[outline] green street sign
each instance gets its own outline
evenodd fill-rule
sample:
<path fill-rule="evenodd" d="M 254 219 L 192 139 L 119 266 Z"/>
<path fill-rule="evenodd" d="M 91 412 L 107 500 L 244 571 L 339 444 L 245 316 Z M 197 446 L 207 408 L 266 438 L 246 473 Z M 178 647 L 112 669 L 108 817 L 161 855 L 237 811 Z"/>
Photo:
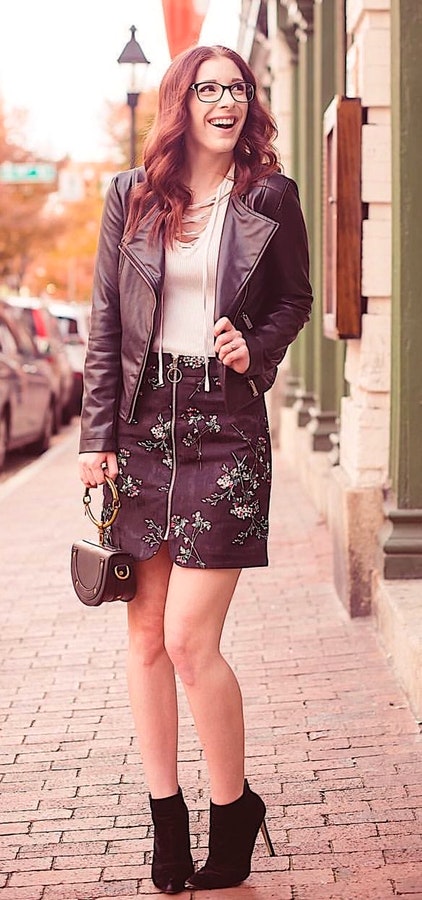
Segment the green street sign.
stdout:
<path fill-rule="evenodd" d="M 20 163 L 7 161 L 0 164 L 0 182 L 7 183 L 39 183 L 50 184 L 55 182 L 57 178 L 57 169 L 56 165 L 49 163 Z"/>

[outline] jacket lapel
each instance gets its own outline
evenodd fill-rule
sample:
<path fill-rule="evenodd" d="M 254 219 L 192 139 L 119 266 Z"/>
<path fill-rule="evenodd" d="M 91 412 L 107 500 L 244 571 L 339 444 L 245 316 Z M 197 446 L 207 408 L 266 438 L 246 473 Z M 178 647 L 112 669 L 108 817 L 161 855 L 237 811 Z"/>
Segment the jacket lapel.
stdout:
<path fill-rule="evenodd" d="M 216 319 L 223 315 L 229 315 L 233 302 L 252 274 L 270 239 L 279 227 L 278 223 L 243 203 L 238 197 L 233 196 L 230 200 L 224 222 L 217 269 L 216 302 Z M 153 220 L 146 223 L 128 243 L 124 241 L 140 270 L 144 271 L 159 297 L 161 293 L 164 275 L 164 250 L 161 238 L 151 241 L 150 237 Z"/>
<path fill-rule="evenodd" d="M 223 315 L 229 315 L 234 300 L 253 272 L 269 241 L 279 226 L 277 222 L 250 208 L 234 195 L 229 202 L 223 228 L 217 271 L 216 300 L 216 319 Z"/>

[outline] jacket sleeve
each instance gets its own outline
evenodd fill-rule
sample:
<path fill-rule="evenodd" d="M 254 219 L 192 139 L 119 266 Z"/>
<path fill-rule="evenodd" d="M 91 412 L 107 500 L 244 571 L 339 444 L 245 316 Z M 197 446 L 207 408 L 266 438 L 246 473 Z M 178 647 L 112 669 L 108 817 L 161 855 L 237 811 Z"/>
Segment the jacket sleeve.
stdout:
<path fill-rule="evenodd" d="M 114 425 L 120 389 L 121 345 L 121 331 L 118 280 L 119 252 L 118 246 L 124 229 L 125 215 L 121 197 L 118 192 L 117 177 L 115 177 L 108 188 L 103 209 L 95 266 L 92 302 L 91 324 L 84 370 L 84 394 L 81 417 L 80 452 L 93 451 L 115 451 Z"/>
<path fill-rule="evenodd" d="M 276 209 L 271 210 L 271 217 L 278 222 L 279 226 L 265 252 L 263 262 L 263 279 L 259 286 L 259 291 L 265 294 L 261 298 L 265 312 L 263 316 L 259 315 L 252 330 L 245 333 L 251 361 L 245 376 L 250 377 L 263 374 L 278 365 L 283 358 L 289 345 L 293 342 L 304 325 L 309 320 L 312 303 L 312 290 L 309 280 L 309 257 L 307 233 L 300 205 L 298 190 L 294 181 L 289 180 L 286 189 L 280 197 Z"/>

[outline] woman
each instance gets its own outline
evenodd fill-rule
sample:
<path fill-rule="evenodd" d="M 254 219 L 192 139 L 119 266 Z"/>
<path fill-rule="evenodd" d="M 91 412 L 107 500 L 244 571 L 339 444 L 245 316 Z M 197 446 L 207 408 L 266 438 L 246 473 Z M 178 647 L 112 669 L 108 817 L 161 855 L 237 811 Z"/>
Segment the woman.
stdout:
<path fill-rule="evenodd" d="M 129 646 L 128 671 L 129 692 L 149 790 L 154 832 L 153 881 L 163 892 L 230 887 L 249 876 L 252 852 L 259 827 L 265 832 L 265 805 L 245 780 L 242 699 L 235 675 L 220 652 L 221 631 L 242 566 L 267 566 L 270 449 L 263 393 L 273 384 L 277 365 L 309 316 L 311 305 L 306 234 L 295 184 L 281 174 L 272 142 L 277 130 L 257 96 L 253 72 L 236 52 L 222 47 L 196 47 L 174 59 L 162 81 L 156 121 L 145 148 L 145 167 L 116 175 L 106 198 L 97 257 L 91 329 L 85 372 L 85 395 L 81 422 L 80 477 L 87 487 L 104 484 L 104 472 L 117 482 L 123 504 L 109 540 L 134 554 L 137 561 L 137 594 L 128 607 Z M 207 761 L 211 790 L 209 852 L 204 866 L 195 873 L 190 850 L 188 813 L 179 784 L 177 765 L 177 708 L 175 671 L 183 684 Z M 110 498 L 105 488 L 105 513 Z"/>

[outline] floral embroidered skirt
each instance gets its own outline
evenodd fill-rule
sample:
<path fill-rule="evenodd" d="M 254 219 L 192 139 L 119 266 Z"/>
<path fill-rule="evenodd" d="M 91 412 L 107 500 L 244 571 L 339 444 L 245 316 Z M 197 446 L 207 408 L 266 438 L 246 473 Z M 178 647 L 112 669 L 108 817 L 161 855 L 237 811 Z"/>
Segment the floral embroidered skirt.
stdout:
<path fill-rule="evenodd" d="M 204 390 L 205 371 L 202 357 L 164 355 L 164 385 L 158 384 L 158 355 L 150 352 L 132 424 L 118 421 L 118 457 L 119 473 L 116 482 L 120 494 L 121 506 L 117 519 L 106 535 L 106 541 L 133 553 L 138 561 L 155 555 L 163 541 L 167 541 L 171 559 L 177 564 L 194 568 L 238 568 L 267 565 L 268 516 L 271 480 L 271 450 L 265 403 L 262 396 L 235 415 L 226 412 L 215 360 L 209 360 L 210 392 Z M 107 518 L 110 499 L 109 490 L 104 488 L 104 514 Z"/>

